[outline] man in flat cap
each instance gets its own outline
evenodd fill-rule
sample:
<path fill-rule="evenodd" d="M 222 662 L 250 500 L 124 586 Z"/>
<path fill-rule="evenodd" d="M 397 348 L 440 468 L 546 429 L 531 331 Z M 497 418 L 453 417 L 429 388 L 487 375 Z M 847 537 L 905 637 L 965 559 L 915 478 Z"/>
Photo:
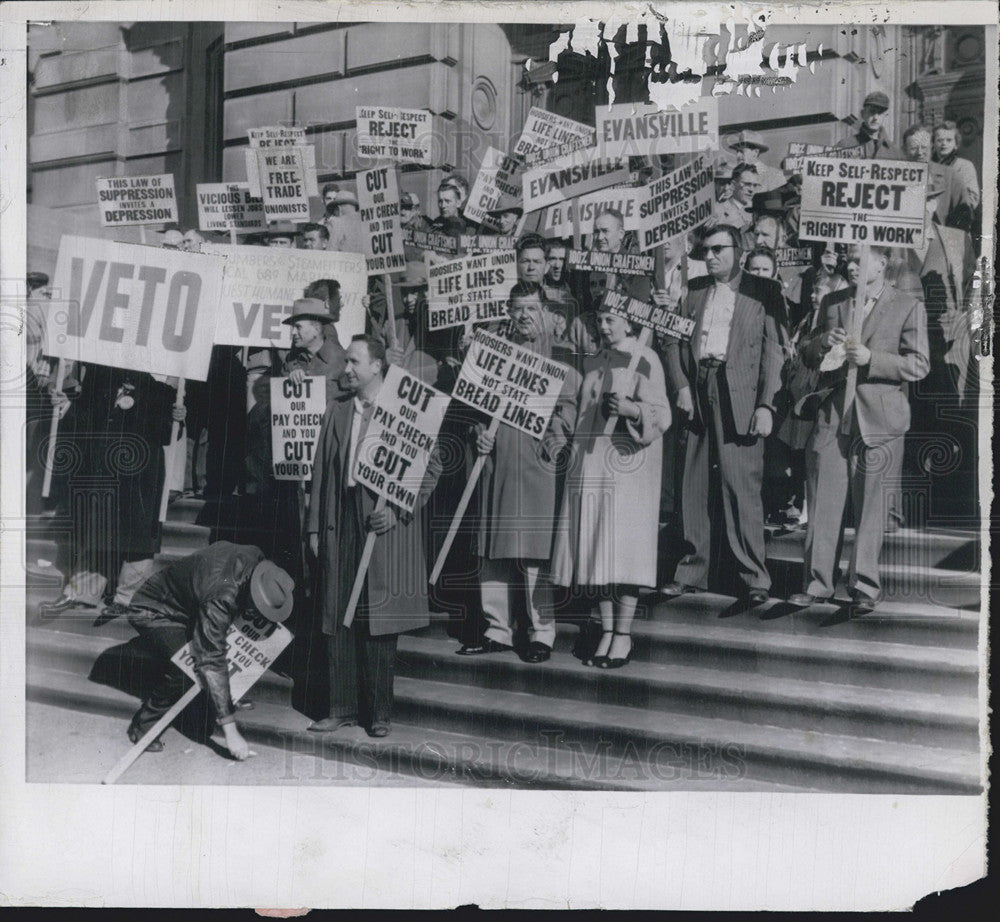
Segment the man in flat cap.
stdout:
<path fill-rule="evenodd" d="M 170 709 L 188 686 L 184 673 L 170 660 L 189 641 L 195 664 L 232 757 L 244 761 L 251 753 L 235 722 L 235 709 L 231 700 L 227 656 L 227 635 L 235 619 L 246 612 L 273 623 L 283 623 L 293 608 L 294 580 L 283 570 L 265 557 L 259 547 L 219 541 L 172 563 L 147 579 L 137 590 L 132 599 L 129 621 L 138 633 L 141 642 L 159 661 L 163 667 L 152 691 L 132 718 L 126 734 L 136 744 Z M 165 747 L 159 738 L 147 747 L 146 752 L 159 752 Z"/>
<path fill-rule="evenodd" d="M 864 159 L 883 159 L 900 160 L 905 159 L 900 148 L 889 140 L 885 130 L 890 102 L 888 95 L 881 91 L 873 91 L 866 96 L 860 113 L 860 124 L 856 130 L 843 138 L 836 144 L 836 148 L 862 147 Z"/>
<path fill-rule="evenodd" d="M 769 192 L 782 186 L 787 182 L 783 171 L 767 164 L 760 160 L 760 155 L 770 149 L 758 132 L 750 130 L 744 130 L 736 134 L 729 144 L 729 149 L 735 153 L 738 162 L 755 166 L 760 183 L 760 192 Z"/>

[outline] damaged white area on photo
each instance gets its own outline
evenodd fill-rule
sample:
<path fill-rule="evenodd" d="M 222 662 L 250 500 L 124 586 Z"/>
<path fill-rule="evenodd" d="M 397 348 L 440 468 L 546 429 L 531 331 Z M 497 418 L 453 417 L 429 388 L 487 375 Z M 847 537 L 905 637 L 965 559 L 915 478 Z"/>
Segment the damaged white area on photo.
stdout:
<path fill-rule="evenodd" d="M 972 884 L 987 873 L 987 627 L 991 582 L 994 231 L 997 210 L 998 10 L 991 2 L 660 3 L 266 2 L 220 4 L 124 2 L 30 2 L 0 5 L 0 415 L 0 738 L 0 905 L 38 906 L 774 910 L 908 910 L 923 897 Z"/>

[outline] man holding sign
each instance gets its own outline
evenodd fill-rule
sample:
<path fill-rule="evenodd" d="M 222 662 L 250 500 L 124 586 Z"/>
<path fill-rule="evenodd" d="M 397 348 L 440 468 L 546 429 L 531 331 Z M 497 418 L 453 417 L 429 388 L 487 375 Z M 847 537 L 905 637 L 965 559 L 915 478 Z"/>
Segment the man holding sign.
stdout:
<path fill-rule="evenodd" d="M 184 674 L 170 660 L 188 642 L 195 661 L 195 668 L 209 696 L 218 724 L 222 727 L 227 748 L 236 760 L 245 760 L 251 753 L 236 724 L 230 689 L 230 674 L 227 659 L 227 637 L 234 620 L 248 611 L 278 625 L 287 619 L 292 610 L 294 583 L 289 575 L 267 559 L 257 547 L 220 541 L 173 563 L 147 580 L 137 591 L 131 603 L 134 610 L 129 619 L 144 644 L 162 663 L 163 670 L 152 692 L 133 717 L 128 729 L 129 739 L 135 744 L 166 715 L 185 690 Z M 157 738 L 145 748 L 153 753 L 163 749 L 163 742 Z"/>
<path fill-rule="evenodd" d="M 335 400 L 326 411 L 316 448 L 306 532 L 320 571 L 318 595 L 323 634 L 327 635 L 330 677 L 329 717 L 310 725 L 310 731 L 323 733 L 362 723 L 372 737 L 385 737 L 390 731 L 393 694 L 393 672 L 398 634 L 429 624 L 422 520 L 420 514 L 436 484 L 441 465 L 433 448 L 438 430 L 428 423 L 437 391 L 394 368 L 385 393 L 381 392 L 388 367 L 383 343 L 374 337 L 359 335 L 348 346 L 344 381 L 349 392 Z M 360 579 L 363 592 L 356 600 L 358 619 L 345 624 L 355 585 Z M 389 430 L 371 452 L 364 448 L 371 428 Z M 421 459 L 427 466 L 416 484 L 411 475 Z M 369 536 L 373 534 L 367 570 L 361 566 Z M 388 409 L 390 397 L 404 409 Z"/>

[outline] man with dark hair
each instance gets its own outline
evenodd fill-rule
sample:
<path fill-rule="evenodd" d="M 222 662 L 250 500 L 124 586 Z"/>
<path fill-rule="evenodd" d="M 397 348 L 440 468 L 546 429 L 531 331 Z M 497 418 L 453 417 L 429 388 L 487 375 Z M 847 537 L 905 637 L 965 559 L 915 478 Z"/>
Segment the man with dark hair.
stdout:
<path fill-rule="evenodd" d="M 856 614 L 872 612 L 881 597 L 879 563 L 887 517 L 899 488 L 898 478 L 905 434 L 911 421 L 906 383 L 922 380 L 929 371 L 929 353 L 924 307 L 885 281 L 891 250 L 873 245 L 870 252 L 867 277 L 857 281 L 864 288 L 863 323 L 859 340 L 848 332 L 855 293 L 851 288 L 829 294 L 822 303 L 820 325 L 799 349 L 807 366 L 822 371 L 817 390 L 809 396 L 818 406 L 817 420 L 807 447 L 807 501 L 810 509 L 805 548 L 804 591 L 791 596 L 788 603 L 801 608 L 833 597 L 842 547 L 844 512 L 850 494 L 856 531 L 849 568 L 848 586 Z M 848 429 L 843 429 L 848 369 L 858 369 Z"/>
<path fill-rule="evenodd" d="M 529 282 L 542 285 L 546 270 L 546 239 L 537 234 L 529 233 L 519 238 L 515 245 L 515 251 L 517 255 L 516 271 L 519 282 Z"/>
<path fill-rule="evenodd" d="M 889 96 L 881 91 L 872 91 L 865 97 L 860 114 L 860 123 L 857 129 L 837 142 L 836 148 L 847 148 L 861 146 L 865 159 L 881 159 L 900 160 L 904 159 L 901 149 L 889 140 L 885 130 L 890 104 Z"/>
<path fill-rule="evenodd" d="M 130 740 L 136 744 L 169 710 L 183 693 L 188 680 L 170 660 L 188 641 L 218 723 L 224 732 L 227 747 L 235 759 L 245 760 L 251 753 L 237 726 L 230 691 L 227 657 L 227 636 L 235 618 L 249 611 L 273 623 L 286 621 L 293 607 L 294 581 L 284 570 L 265 558 L 259 547 L 219 541 L 177 560 L 147 579 L 137 590 L 132 598 L 129 621 L 139 634 L 140 642 L 161 661 L 163 670 L 152 692 L 134 715 L 127 731 Z M 145 751 L 161 752 L 164 743 L 156 738 Z"/>
<path fill-rule="evenodd" d="M 750 227 L 752 219 L 751 210 L 754 196 L 760 189 L 761 184 L 756 165 L 741 162 L 732 170 L 732 196 L 724 202 L 715 204 L 713 215 L 717 223 L 730 225 L 742 231 Z"/>
<path fill-rule="evenodd" d="M 330 237 L 328 228 L 325 225 L 317 223 L 306 223 L 300 226 L 299 237 L 301 244 L 301 248 L 307 250 L 327 250 Z"/>
<path fill-rule="evenodd" d="M 781 296 L 779 283 L 741 271 L 741 234 L 733 225 L 715 225 L 706 231 L 700 248 L 710 275 L 693 279 L 679 312 L 697 323 L 691 341 L 667 340 L 665 358 L 679 413 L 689 418 L 682 498 L 684 538 L 695 550 L 680 561 L 673 582 L 662 591 L 669 597 L 707 589 L 712 541 L 712 524 L 709 511 L 709 486 L 713 461 L 718 464 L 725 528 L 744 594 L 754 605 L 769 598 L 770 578 L 765 562 L 762 492 L 764 440 L 772 430 L 783 359 L 780 324 Z"/>
<path fill-rule="evenodd" d="M 398 634 L 428 625 L 427 576 L 421 513 L 437 481 L 441 462 L 433 455 L 420 489 L 415 513 L 403 513 L 390 504 L 376 511 L 376 497 L 353 479 L 354 461 L 371 419 L 375 401 L 386 370 L 386 348 L 381 340 L 367 334 L 353 337 L 347 351 L 344 380 L 347 391 L 332 402 L 326 412 L 316 445 L 307 528 L 309 546 L 319 565 L 319 606 L 323 634 L 327 635 L 330 681 L 328 717 L 311 724 L 309 731 L 325 733 L 362 723 L 371 737 L 385 737 L 390 731 L 393 697 L 393 674 Z M 377 536 L 352 626 L 344 627 L 343 620 L 368 534 L 373 532 Z"/>

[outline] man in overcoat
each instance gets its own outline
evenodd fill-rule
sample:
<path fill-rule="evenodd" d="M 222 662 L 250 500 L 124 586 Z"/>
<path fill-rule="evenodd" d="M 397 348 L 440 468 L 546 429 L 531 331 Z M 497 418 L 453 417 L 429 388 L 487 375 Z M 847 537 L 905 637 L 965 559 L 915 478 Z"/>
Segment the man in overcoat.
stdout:
<path fill-rule="evenodd" d="M 435 486 L 440 470 L 440 460 L 433 455 L 419 492 L 416 514 L 398 512 L 391 504 L 376 512 L 376 495 L 355 482 L 352 473 L 357 450 L 365 434 L 386 366 L 385 344 L 372 336 L 358 335 L 348 345 L 344 382 L 347 392 L 334 400 L 326 411 L 317 442 L 306 531 L 312 553 L 318 558 L 319 576 L 318 602 L 323 632 L 327 637 L 330 680 L 329 716 L 309 726 L 312 732 L 328 732 L 361 723 L 372 737 L 385 737 L 390 731 L 393 696 L 393 675 L 398 634 L 428 625 L 427 566 L 425 558 L 421 512 Z M 342 624 L 369 531 L 377 535 L 362 594 L 351 627 Z"/>
<path fill-rule="evenodd" d="M 665 359 L 679 414 L 689 417 L 691 431 L 687 439 L 682 500 L 684 538 L 695 549 L 680 561 L 673 582 L 662 591 L 669 597 L 707 589 L 712 529 L 708 503 L 712 459 L 718 463 L 726 532 L 743 590 L 752 604 L 766 601 L 771 579 L 765 565 L 762 489 L 764 440 L 771 434 L 783 363 L 782 336 L 779 319 L 783 310 L 779 283 L 741 271 L 741 234 L 735 227 L 718 224 L 706 232 L 701 247 L 709 274 L 692 280 L 680 312 L 697 323 L 689 342 L 673 338 L 665 345 Z"/>

